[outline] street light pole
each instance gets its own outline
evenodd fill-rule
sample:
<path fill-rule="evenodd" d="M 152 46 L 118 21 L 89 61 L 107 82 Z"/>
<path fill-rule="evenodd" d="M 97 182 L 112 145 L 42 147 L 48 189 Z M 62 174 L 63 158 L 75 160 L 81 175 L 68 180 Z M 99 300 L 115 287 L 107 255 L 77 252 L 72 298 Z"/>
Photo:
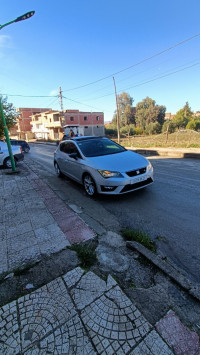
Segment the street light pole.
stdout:
<path fill-rule="evenodd" d="M 7 26 L 15 22 L 17 22 L 25 20 L 31 17 L 35 14 L 35 11 L 32 11 L 28 12 L 23 15 L 22 15 L 11 21 L 2 25 L 0 25 L 0 30 L 6 26 Z"/>
<path fill-rule="evenodd" d="M 12 149 L 10 141 L 9 134 L 7 126 L 5 117 L 3 111 L 3 106 L 1 100 L 1 96 L 0 99 L 0 112 L 3 124 L 6 141 L 10 158 L 11 162 L 12 170 L 14 172 L 16 172 L 16 168 L 14 158 L 12 153 Z M 23 15 L 22 15 L 11 21 L 2 25 L 0 25 L 0 30 L 6 26 L 7 26 L 13 23 L 25 20 L 31 17 L 35 14 L 35 11 L 31 11 L 29 12 L 28 12 Z"/>

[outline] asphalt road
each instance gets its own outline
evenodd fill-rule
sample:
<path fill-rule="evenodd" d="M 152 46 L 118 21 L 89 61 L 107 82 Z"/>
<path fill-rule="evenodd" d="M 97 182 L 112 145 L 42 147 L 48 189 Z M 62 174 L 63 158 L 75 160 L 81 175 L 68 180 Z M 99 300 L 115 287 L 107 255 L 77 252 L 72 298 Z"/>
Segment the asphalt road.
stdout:
<path fill-rule="evenodd" d="M 145 231 L 150 235 L 152 239 L 156 239 L 159 254 L 166 256 L 187 275 L 194 281 L 200 283 L 200 161 L 197 159 L 175 159 L 154 157 L 150 157 L 154 170 L 155 181 L 153 185 L 145 189 L 121 196 L 111 197 L 100 195 L 95 201 L 95 207 L 97 210 L 100 205 L 110 214 L 114 215 L 120 223 L 122 227 L 128 227 Z M 53 163 L 53 153 L 56 147 L 55 146 L 40 144 L 31 144 L 31 152 L 26 156 L 42 164 L 43 168 L 52 173 L 54 172 Z M 86 198 L 83 189 L 77 184 L 67 180 L 66 186 L 74 191 L 76 195 L 76 204 L 79 206 L 83 205 Z"/>

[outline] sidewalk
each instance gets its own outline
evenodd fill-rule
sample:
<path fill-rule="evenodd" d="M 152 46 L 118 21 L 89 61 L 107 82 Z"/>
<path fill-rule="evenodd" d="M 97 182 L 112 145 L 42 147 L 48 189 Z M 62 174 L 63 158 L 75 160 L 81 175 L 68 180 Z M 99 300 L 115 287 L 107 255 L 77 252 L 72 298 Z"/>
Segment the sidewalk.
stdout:
<path fill-rule="evenodd" d="M 2 285 L 5 280 L 14 279 L 14 272 L 23 270 L 28 266 L 42 262 L 44 258 L 59 255 L 60 251 L 65 251 L 68 265 L 68 271 L 49 269 L 49 277 L 52 281 L 45 283 L 40 287 L 35 288 L 33 284 L 27 284 L 20 297 L 15 297 L 10 303 L 4 302 L 0 308 L 0 354 L 105 354 L 150 354 L 157 355 L 173 354 L 200 355 L 200 349 L 199 338 L 197 333 L 184 326 L 173 310 L 168 310 L 164 316 L 152 326 L 141 311 L 135 304 L 122 290 L 116 280 L 110 274 L 103 279 L 91 271 L 86 271 L 80 268 L 78 259 L 73 251 L 66 249 L 70 245 L 90 240 L 96 237 L 95 233 L 71 208 L 67 206 L 43 180 L 24 163 L 20 167 L 20 174 L 14 175 L 7 175 L 5 170 L 0 170 L 0 240 L 1 244 L 0 257 L 0 273 Z M 113 238 L 112 249 L 116 242 L 122 249 L 120 236 L 109 233 L 104 237 L 106 242 Z M 98 255 L 100 261 L 109 262 L 105 257 L 105 250 L 100 248 Z"/>

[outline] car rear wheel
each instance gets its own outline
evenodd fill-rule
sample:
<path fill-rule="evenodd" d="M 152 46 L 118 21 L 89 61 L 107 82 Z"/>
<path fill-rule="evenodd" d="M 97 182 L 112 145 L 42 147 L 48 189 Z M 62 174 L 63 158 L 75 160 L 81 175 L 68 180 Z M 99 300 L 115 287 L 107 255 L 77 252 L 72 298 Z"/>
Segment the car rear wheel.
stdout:
<path fill-rule="evenodd" d="M 93 179 L 90 174 L 85 174 L 83 178 L 83 182 L 84 188 L 88 196 L 89 195 L 91 197 L 95 195 L 96 193 L 96 187 L 95 183 Z"/>
<path fill-rule="evenodd" d="M 8 159 L 7 157 L 4 161 L 4 167 L 7 168 L 11 168 L 12 166 L 11 160 L 9 156 Z M 15 161 L 15 166 L 16 164 L 16 159 Z"/>
<path fill-rule="evenodd" d="M 26 146 L 24 150 L 26 154 L 27 153 L 28 153 L 30 149 L 27 147 Z"/>
<path fill-rule="evenodd" d="M 56 174 L 58 177 L 62 177 L 63 175 L 57 162 L 55 162 L 54 166 Z"/>

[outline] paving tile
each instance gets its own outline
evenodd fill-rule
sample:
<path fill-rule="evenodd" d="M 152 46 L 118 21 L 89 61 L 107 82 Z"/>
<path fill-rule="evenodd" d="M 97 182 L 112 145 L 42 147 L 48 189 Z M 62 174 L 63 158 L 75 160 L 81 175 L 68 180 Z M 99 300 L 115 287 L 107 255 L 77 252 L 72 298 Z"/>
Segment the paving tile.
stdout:
<path fill-rule="evenodd" d="M 200 344 L 198 334 L 190 330 L 183 325 L 180 320 L 172 310 L 171 310 L 156 324 L 156 328 L 161 335 L 172 349 L 174 350 L 175 354 L 180 355 L 186 354 L 191 355 L 200 355 Z"/>
<path fill-rule="evenodd" d="M 16 223 L 16 225 L 11 227 L 6 225 L 6 230 L 7 236 L 8 238 L 15 237 L 22 234 L 32 231 L 32 229 L 33 229 L 31 224 L 30 221 L 29 221 L 19 224 Z"/>
<path fill-rule="evenodd" d="M 0 308 L 0 354 L 15 355 L 21 353 L 20 342 L 20 336 L 18 323 L 17 318 L 17 310 L 16 303 L 14 300 L 13 302 Z"/>
<path fill-rule="evenodd" d="M 8 261 L 7 246 L 6 239 L 1 239 L 0 237 L 0 275 L 5 272 L 7 272 L 8 268 Z"/>
<path fill-rule="evenodd" d="M 73 289 L 71 292 L 75 303 L 78 309 L 82 309 L 87 305 L 94 301 L 96 298 L 103 294 L 104 291 L 106 291 L 106 282 L 101 279 L 93 273 L 89 272 L 83 276 L 78 283 Z"/>
<path fill-rule="evenodd" d="M 58 278 L 32 293 L 22 297 L 18 300 L 20 320 L 22 332 L 22 343 L 23 351 L 27 350 L 30 345 L 36 341 L 40 341 L 49 334 L 54 332 L 58 328 L 59 328 L 75 316 L 76 312 L 71 299 L 63 282 L 61 278 Z"/>
<path fill-rule="evenodd" d="M 53 253 L 59 252 L 61 250 L 71 245 L 69 241 L 63 236 L 57 236 L 56 239 L 54 239 L 48 240 L 43 243 L 40 243 L 39 245 L 39 249 L 41 253 L 41 254 L 46 255 L 50 255 Z"/>
<path fill-rule="evenodd" d="M 22 250 L 33 247 L 36 245 L 37 245 L 37 240 L 33 231 L 31 231 L 18 235 L 15 236 L 9 235 L 9 238 L 7 238 L 8 254 L 12 254 L 17 253 Z"/>
<path fill-rule="evenodd" d="M 71 287 L 76 285 L 77 281 L 78 283 L 79 281 L 84 274 L 84 270 L 79 267 L 76 268 L 69 272 L 64 275 L 63 277 L 66 283 L 67 287 L 71 288 Z"/>
<path fill-rule="evenodd" d="M 164 355 L 172 355 L 174 354 L 172 351 L 159 335 L 155 330 L 152 330 L 136 348 L 131 352 L 130 351 L 130 355 L 159 355 L 157 354 Z"/>
<path fill-rule="evenodd" d="M 16 253 L 17 252 L 11 253 L 8 249 L 8 262 L 9 270 L 11 270 L 19 267 L 21 268 L 41 260 L 41 254 L 38 246 L 36 245 L 27 248 L 20 250 Z"/>
<path fill-rule="evenodd" d="M 58 224 L 52 223 L 54 224 L 50 224 L 43 227 L 37 228 L 34 230 L 36 238 L 37 238 L 38 243 L 42 243 L 49 240 L 54 239 L 55 241 L 57 237 L 59 237 L 63 236 L 64 239 L 66 239 L 66 238 L 64 234 L 61 230 L 57 225 Z"/>
<path fill-rule="evenodd" d="M 45 211 L 43 212 L 39 214 L 39 213 L 32 215 L 31 215 L 30 219 L 33 229 L 34 229 L 46 226 L 50 224 L 56 223 L 54 219 L 49 212 Z"/>
<path fill-rule="evenodd" d="M 117 285 L 111 290 L 106 292 L 92 303 L 84 308 L 81 312 L 81 318 L 93 342 L 99 353 L 112 354 L 125 354 L 129 352 L 133 346 L 135 346 L 138 342 L 142 340 L 143 336 L 150 331 L 151 327 L 142 315 L 130 301 Z M 137 320 L 142 328 L 143 326 L 143 333 L 135 332 L 136 328 L 136 322 Z"/>
<path fill-rule="evenodd" d="M 92 355 L 97 354 L 89 340 L 85 330 L 78 316 L 76 314 L 62 326 L 54 331 L 42 340 L 25 352 L 24 355 L 43 354 L 71 354 L 84 355 L 88 354 Z"/>

